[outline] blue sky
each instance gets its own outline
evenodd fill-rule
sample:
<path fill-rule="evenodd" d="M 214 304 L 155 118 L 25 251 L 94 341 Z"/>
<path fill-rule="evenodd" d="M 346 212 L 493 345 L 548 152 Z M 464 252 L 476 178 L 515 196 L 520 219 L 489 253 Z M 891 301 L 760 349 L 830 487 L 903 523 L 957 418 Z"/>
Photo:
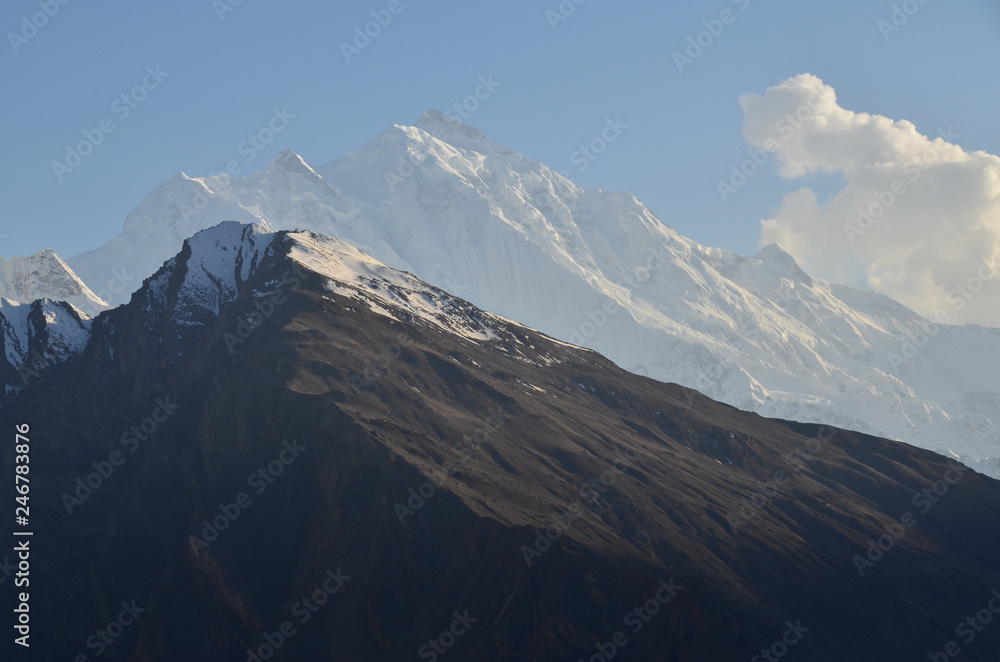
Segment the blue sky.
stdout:
<path fill-rule="evenodd" d="M 1000 6 L 992 0 L 909 2 L 905 24 L 885 35 L 878 21 L 891 21 L 894 2 L 717 0 L 695 3 L 586 0 L 581 4 L 556 0 L 503 3 L 405 0 L 265 2 L 261 0 L 178 0 L 168 3 L 11 0 L 0 9 L 4 155 L 0 167 L 2 258 L 52 248 L 65 257 L 98 246 L 119 231 L 129 210 L 151 189 L 181 169 L 193 177 L 219 172 L 236 159 L 245 172 L 257 170 L 286 145 L 317 166 L 343 155 L 392 124 L 411 124 L 428 108 L 446 110 L 475 92 L 481 76 L 500 84 L 466 121 L 530 157 L 572 173 L 578 185 L 631 191 L 679 232 L 700 242 L 751 254 L 757 251 L 761 220 L 773 217 L 785 194 L 809 185 L 822 200 L 843 185 L 843 174 L 824 172 L 790 180 L 778 177 L 773 159 L 724 201 L 716 185 L 747 157 L 739 95 L 759 93 L 792 76 L 810 72 L 835 89 L 841 108 L 911 121 L 922 134 L 951 125 L 965 151 L 999 152 Z M 583 173 L 572 153 L 599 135 L 608 118 L 629 126 Z M 295 116 L 274 141 L 248 162 L 247 136 L 267 126 L 276 108 Z M 66 160 L 66 147 L 101 129 L 113 128 L 73 171 L 54 173 L 53 162 Z M 393 18 L 349 63 L 340 46 L 373 19 L 372 12 Z M 679 71 L 674 56 L 706 29 L 705 20 L 720 34 L 700 36 L 706 48 Z M 44 6 L 54 15 L 35 31 L 23 28 Z"/>

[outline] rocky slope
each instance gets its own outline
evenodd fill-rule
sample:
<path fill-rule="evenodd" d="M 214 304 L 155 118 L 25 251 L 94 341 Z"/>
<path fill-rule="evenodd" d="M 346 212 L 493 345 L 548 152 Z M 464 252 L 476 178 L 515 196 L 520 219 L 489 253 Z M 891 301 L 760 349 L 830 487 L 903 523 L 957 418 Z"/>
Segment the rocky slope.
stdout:
<path fill-rule="evenodd" d="M 32 382 L 0 414 L 0 427 L 29 422 L 32 448 L 32 610 L 38 659 L 165 660 L 554 660 L 615 654 L 615 660 L 747 660 L 764 650 L 815 661 L 918 659 L 956 639 L 955 625 L 987 604 L 1000 579 L 1000 491 L 998 483 L 912 446 L 845 431 L 766 419 L 714 402 L 688 389 L 625 372 L 600 355 L 555 340 L 382 265 L 348 244 L 320 236 L 228 223 L 196 236 L 137 292 L 130 303 L 98 317 L 86 348 Z M 960 647 L 969 660 L 992 660 L 1000 635 L 988 627 Z M 3 499 L 2 519 L 14 529 L 12 502 Z M 12 470 L 14 449 L 5 448 L 4 472 Z"/>

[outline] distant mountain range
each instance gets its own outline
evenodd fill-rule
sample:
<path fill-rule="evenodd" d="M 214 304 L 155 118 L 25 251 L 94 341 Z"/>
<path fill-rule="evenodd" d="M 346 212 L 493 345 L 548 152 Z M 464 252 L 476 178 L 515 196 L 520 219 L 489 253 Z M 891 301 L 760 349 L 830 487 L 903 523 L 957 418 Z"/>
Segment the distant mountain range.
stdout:
<path fill-rule="evenodd" d="M 479 131 L 432 110 L 412 126 L 394 126 L 345 157 L 315 168 L 287 149 L 261 171 L 239 179 L 226 174 L 196 179 L 180 173 L 154 190 L 129 215 L 121 233 L 99 248 L 66 260 L 77 276 L 110 305 L 121 304 L 197 231 L 230 220 L 277 229 L 305 229 L 345 240 L 386 265 L 407 271 L 479 306 L 565 341 L 597 350 L 628 370 L 683 385 L 739 408 L 782 419 L 828 424 L 901 440 L 949 455 L 989 475 L 1000 476 L 1000 329 L 938 325 L 884 296 L 811 278 L 777 245 L 768 246 L 753 258 L 699 245 L 675 232 L 629 194 L 579 188 L 551 169 L 489 139 Z M 51 290 L 43 281 L 15 287 L 6 272 L 0 272 L 9 298 L 28 303 L 38 297 L 64 300 L 66 288 Z M 49 272 L 57 272 L 58 257 L 48 252 Z"/>
<path fill-rule="evenodd" d="M 101 311 L 108 308 L 108 304 L 93 293 L 88 287 L 53 250 L 41 250 L 30 256 L 0 259 L 0 296 L 11 301 L 30 304 L 39 299 L 48 299 L 68 302 L 90 317 L 96 316 Z"/>

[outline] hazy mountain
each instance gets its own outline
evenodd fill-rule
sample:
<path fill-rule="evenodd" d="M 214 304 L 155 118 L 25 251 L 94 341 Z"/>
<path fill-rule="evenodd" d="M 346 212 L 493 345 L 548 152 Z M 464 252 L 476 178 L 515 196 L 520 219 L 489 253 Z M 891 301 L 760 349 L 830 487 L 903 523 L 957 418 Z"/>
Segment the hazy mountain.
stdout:
<path fill-rule="evenodd" d="M 7 259 L 0 258 L 0 297 L 19 302 L 28 303 L 44 298 L 71 303 L 91 317 L 108 308 L 107 303 L 92 292 L 82 280 L 51 250 L 41 250 L 32 255 Z"/>
<path fill-rule="evenodd" d="M 130 213 L 121 234 L 98 249 L 68 260 L 73 269 L 111 304 L 120 304 L 196 231 L 230 219 L 276 229 L 308 229 L 344 239 L 383 262 L 557 338 L 600 351 L 630 371 L 685 385 L 740 408 L 786 419 L 831 424 L 898 439 L 953 456 L 989 475 L 1000 476 L 1000 397 L 995 376 L 1000 370 L 1000 331 L 983 327 L 939 325 L 882 296 L 809 277 L 781 247 L 770 245 L 753 258 L 702 246 L 677 234 L 629 194 L 579 188 L 550 169 L 492 141 L 475 129 L 430 111 L 414 127 L 394 126 L 347 156 L 315 169 L 288 149 L 262 170 L 241 179 L 225 175 L 193 179 L 181 173 L 158 187 Z M 60 299 L 58 293 L 35 290 L 20 302 L 39 296 Z"/>
<path fill-rule="evenodd" d="M 685 385 L 740 408 L 791 420 L 827 423 L 902 440 L 953 456 L 992 476 L 1000 475 L 1000 397 L 995 376 L 1000 372 L 1000 330 L 937 325 L 883 296 L 810 278 L 781 247 L 771 245 L 752 258 L 703 246 L 679 235 L 629 194 L 579 188 L 550 169 L 492 141 L 477 130 L 430 111 L 414 127 L 394 126 L 347 156 L 315 169 L 287 149 L 261 171 L 240 179 L 225 175 L 193 179 L 181 173 L 152 192 L 128 217 L 122 233 L 97 250 L 69 259 L 70 266 L 113 304 L 121 303 L 196 231 L 225 220 L 260 223 L 272 229 L 308 229 L 344 239 L 388 265 L 404 269 L 469 301 L 566 341 L 596 349 L 630 371 Z"/>

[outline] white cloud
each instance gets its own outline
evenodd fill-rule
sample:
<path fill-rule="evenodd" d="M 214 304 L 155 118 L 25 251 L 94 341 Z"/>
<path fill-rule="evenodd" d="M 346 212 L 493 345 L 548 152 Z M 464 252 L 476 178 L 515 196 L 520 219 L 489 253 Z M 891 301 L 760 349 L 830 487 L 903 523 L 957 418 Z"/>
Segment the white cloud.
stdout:
<path fill-rule="evenodd" d="M 776 242 L 796 258 L 807 272 L 838 282 L 862 282 L 927 316 L 946 315 L 952 323 L 975 323 L 1000 327 L 1000 157 L 981 151 L 969 153 L 951 141 L 959 137 L 948 126 L 935 129 L 933 138 L 920 134 L 911 122 L 842 109 L 838 104 L 834 89 L 813 75 L 802 74 L 767 90 L 764 95 L 744 94 L 739 99 L 745 115 L 743 134 L 749 144 L 773 152 L 779 176 L 790 179 L 812 173 L 839 173 L 847 184 L 833 197 L 821 203 L 809 188 L 786 195 L 773 218 L 762 221 L 760 245 Z"/>

